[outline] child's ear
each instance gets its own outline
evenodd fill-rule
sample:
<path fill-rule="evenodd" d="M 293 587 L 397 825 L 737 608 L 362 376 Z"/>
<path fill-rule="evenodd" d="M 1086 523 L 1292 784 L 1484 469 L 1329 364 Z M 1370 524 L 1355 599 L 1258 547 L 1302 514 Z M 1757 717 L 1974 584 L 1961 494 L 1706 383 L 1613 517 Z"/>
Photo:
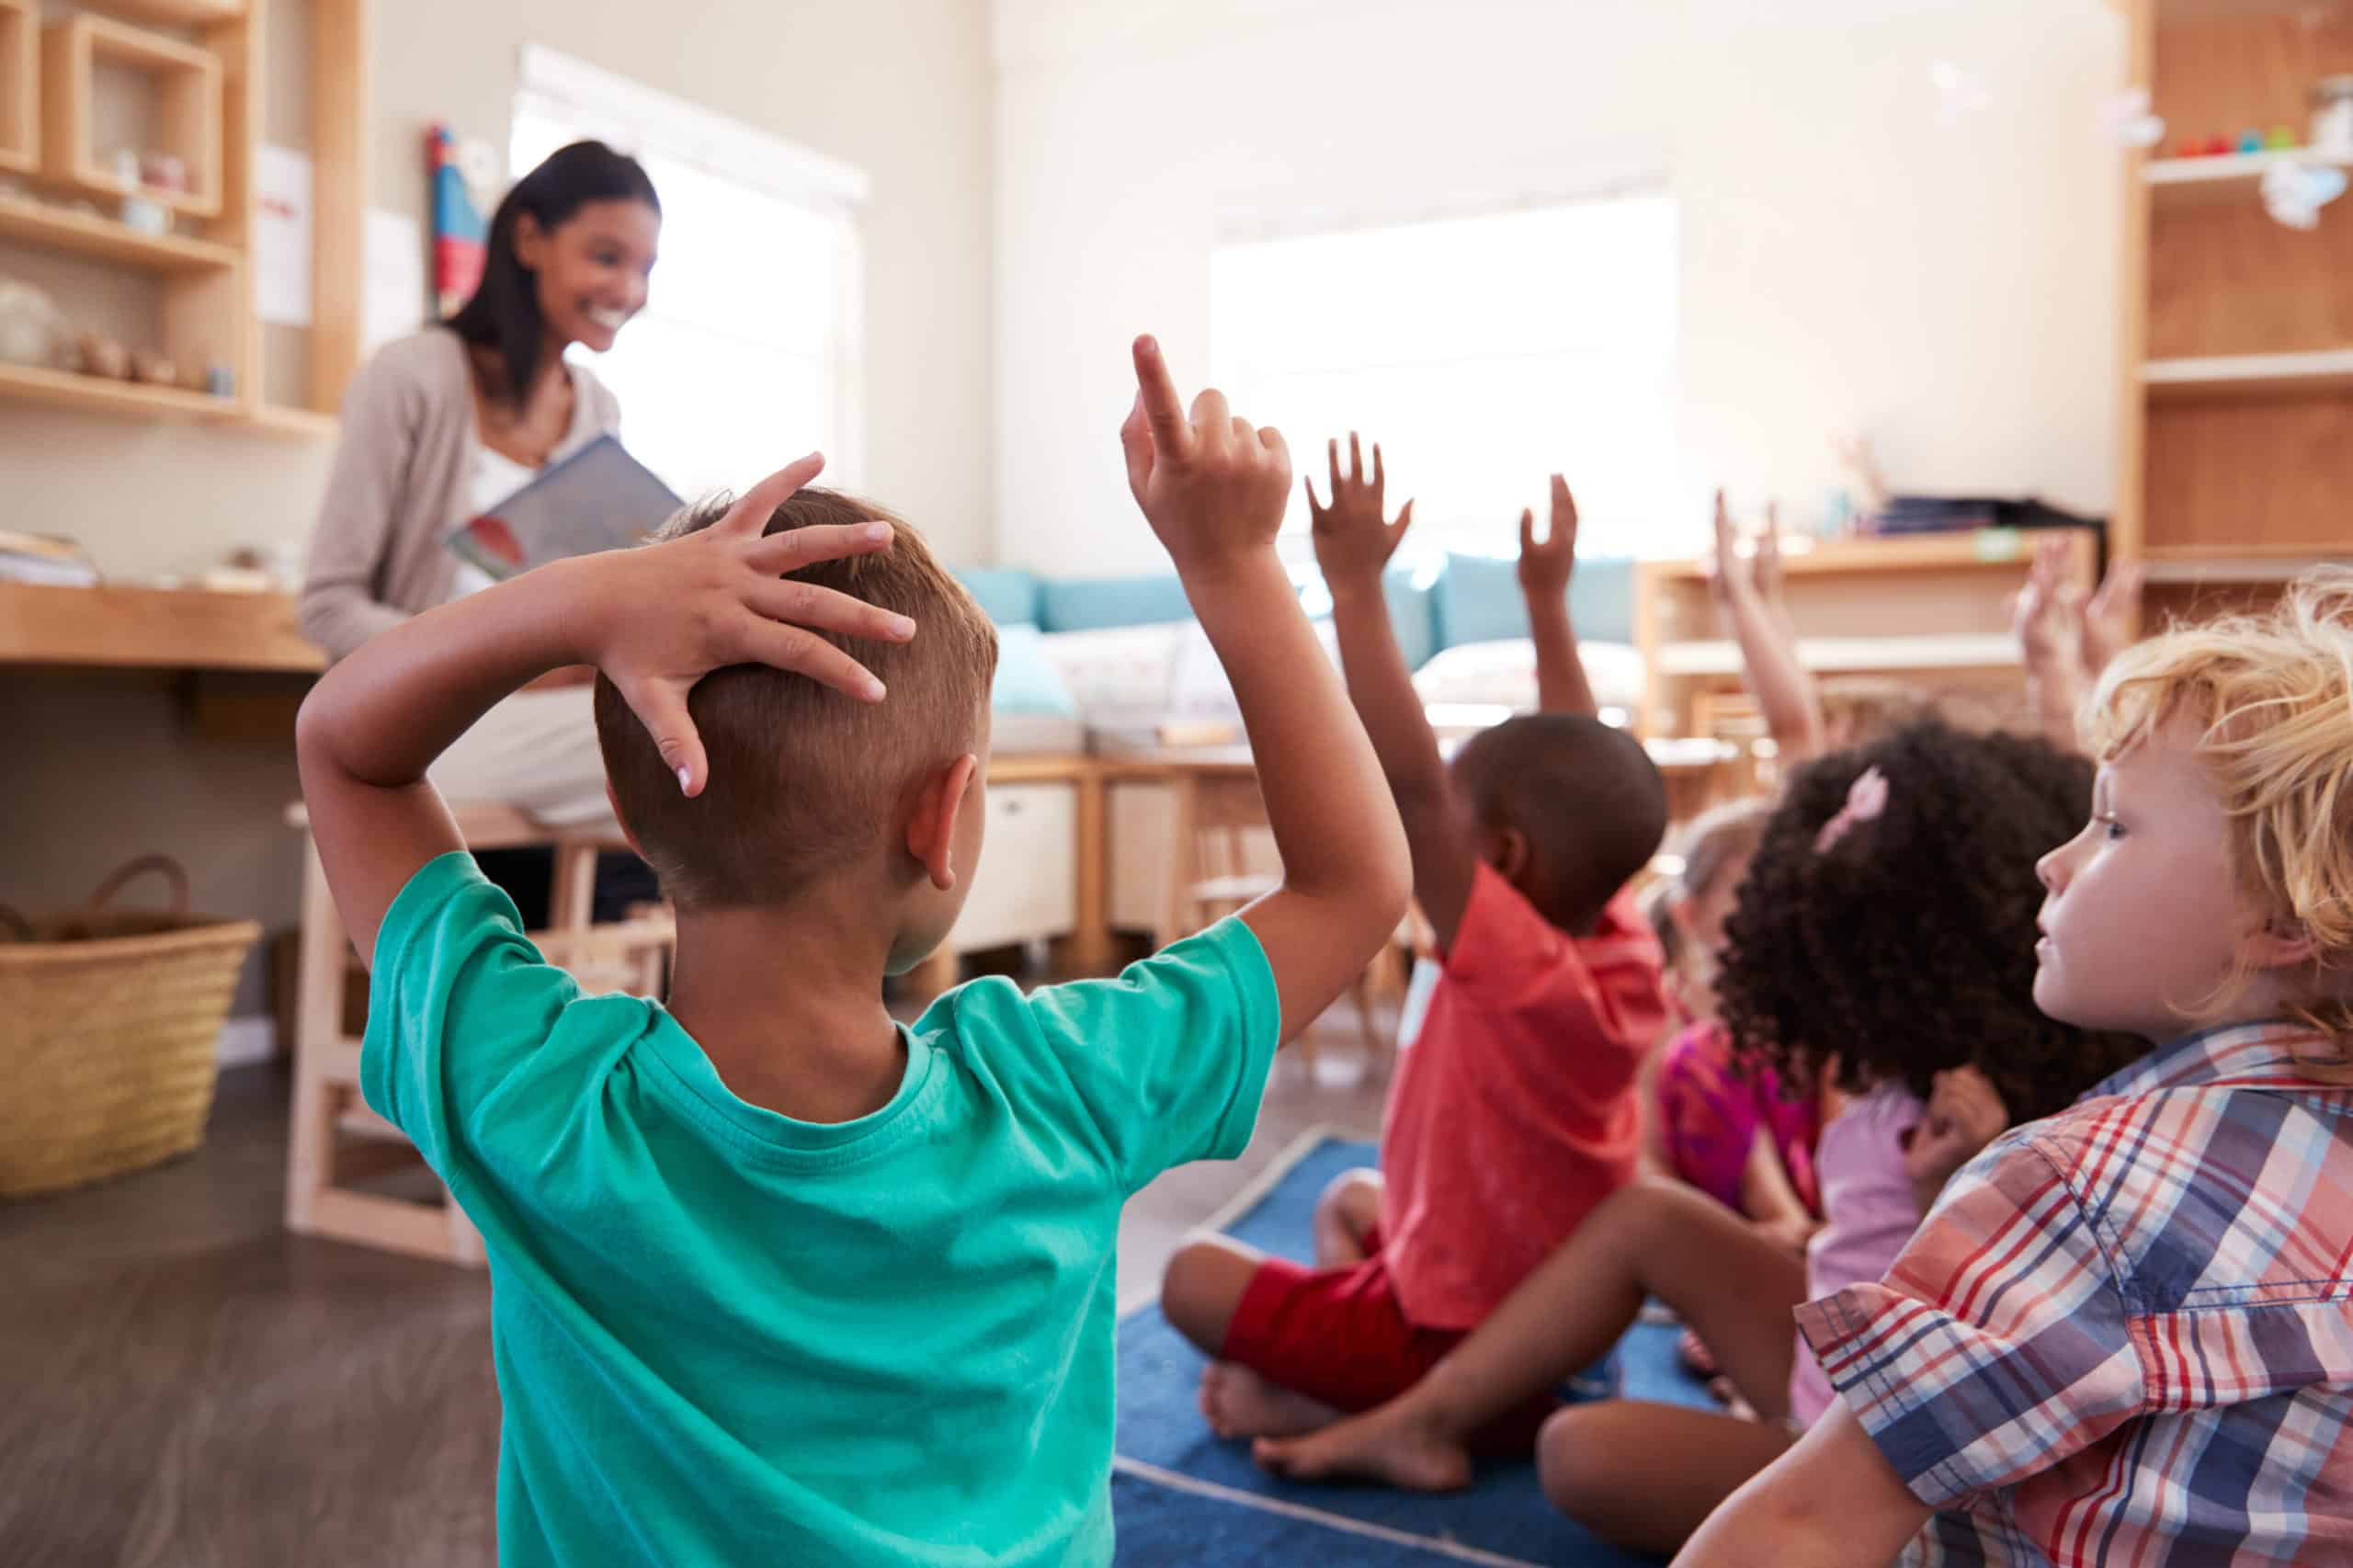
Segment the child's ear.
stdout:
<path fill-rule="evenodd" d="M 2312 962 L 2318 954 L 2318 943 L 2305 924 L 2288 916 L 2275 916 L 2266 919 L 2244 939 L 2249 955 L 2258 969 L 2295 968 Z"/>
<path fill-rule="evenodd" d="M 924 785 L 907 828 L 906 848 L 936 888 L 944 892 L 952 889 L 957 879 L 953 855 L 959 822 L 970 801 L 979 765 L 977 756 L 968 753 L 933 775 Z"/>
<path fill-rule="evenodd" d="M 642 860 L 646 859 L 642 849 L 622 810 L 617 796 L 608 778 L 605 788 L 607 798 L 616 822 L 620 825 L 623 838 L 631 851 Z"/>
<path fill-rule="evenodd" d="M 1526 836 L 1516 828 L 1490 828 L 1485 834 L 1485 858 L 1489 865 L 1507 881 L 1517 883 L 1529 866 L 1530 858 L 1529 846 Z"/>

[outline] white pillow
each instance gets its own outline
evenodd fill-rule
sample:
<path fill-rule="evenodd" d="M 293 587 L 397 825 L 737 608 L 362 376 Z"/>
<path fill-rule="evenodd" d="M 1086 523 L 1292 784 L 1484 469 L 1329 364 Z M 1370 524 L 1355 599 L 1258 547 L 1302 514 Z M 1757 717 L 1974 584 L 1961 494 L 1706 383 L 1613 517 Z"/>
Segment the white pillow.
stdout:
<path fill-rule="evenodd" d="M 1080 719 L 1090 726 L 1155 721 L 1166 713 L 1178 641 L 1188 623 L 1158 623 L 1146 625 L 1048 633 L 1039 639 L 1041 650 L 1059 670 L 1074 700 Z"/>
<path fill-rule="evenodd" d="M 1173 670 L 1166 697 L 1170 716 L 1183 719 L 1239 722 L 1240 710 L 1228 676 L 1206 634 L 1198 622 L 1187 622 L 1177 628 Z M 1334 622 L 1325 618 L 1312 623 L 1324 654 L 1336 670 L 1341 666 Z"/>
<path fill-rule="evenodd" d="M 1443 650 L 1414 675 L 1414 686 L 1425 704 L 1499 706 L 1518 711 L 1533 710 L 1538 700 L 1534 642 L 1525 638 L 1464 644 Z M 1583 641 L 1578 650 L 1598 707 L 1631 710 L 1640 704 L 1645 667 L 1639 651 L 1626 644 Z"/>

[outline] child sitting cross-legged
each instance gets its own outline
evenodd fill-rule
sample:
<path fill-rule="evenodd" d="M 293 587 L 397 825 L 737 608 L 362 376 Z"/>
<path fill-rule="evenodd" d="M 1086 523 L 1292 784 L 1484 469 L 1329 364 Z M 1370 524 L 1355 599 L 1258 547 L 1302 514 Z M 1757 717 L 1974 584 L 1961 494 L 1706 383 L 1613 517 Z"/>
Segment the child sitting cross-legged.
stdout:
<path fill-rule="evenodd" d="M 1811 1295 L 1878 1277 L 1901 1249 L 1941 1181 L 2011 1119 L 2058 1108 L 2130 1053 L 2126 1043 L 2049 1020 L 2033 1006 L 2034 855 L 2065 837 L 2090 802 L 2090 766 L 2034 740 L 1970 733 L 1930 722 L 1814 761 L 1796 771 L 1766 825 L 1732 913 L 1718 987 L 1739 1069 L 1771 1072 L 1803 1094 L 1832 1077 L 1854 1096 L 1823 1130 L 1813 1164 L 1825 1221 L 1802 1254 L 1716 1199 L 1680 1183 L 1647 1181 L 1614 1196 L 1416 1387 L 1383 1408 L 1300 1439 L 1258 1444 L 1261 1463 L 1301 1479 L 1356 1472 L 1426 1489 L 1461 1486 L 1471 1478 L 1469 1434 L 1602 1357 L 1654 1296 L 1699 1332 L 1744 1400 L 1762 1419 L 1635 1400 L 1608 1400 L 1563 1408 L 1544 1426 L 1538 1466 L 1548 1497 L 1598 1535 L 1633 1549 L 1672 1552 L 1730 1493 L 1782 1451 L 1834 1399 L 1794 1333 L 1791 1312 Z"/>
<path fill-rule="evenodd" d="M 2332 574 L 2300 584 L 2275 612 L 2173 631 L 2120 653 L 2099 676 L 2082 733 L 2099 767 L 2089 819 L 2073 840 L 2042 857 L 2033 996 L 2051 1017 L 2135 1036 L 2150 1049 L 2065 1111 L 2002 1137 L 1960 1174 L 1881 1281 L 1858 1281 L 1801 1310 L 1800 1325 L 1840 1400 L 1802 1442 L 1715 1513 L 1677 1562 L 1689 1568 L 1769 1562 L 1879 1568 L 1894 1559 L 2073 1564 L 2335 1563 L 2353 1559 L 2353 577 Z"/>
<path fill-rule="evenodd" d="M 1361 1173 L 1331 1194 L 1318 1225 L 1318 1268 L 1269 1257 L 1222 1235 L 1188 1243 L 1167 1267 L 1162 1302 L 1170 1323 L 1210 1356 L 1201 1401 L 1213 1427 L 1226 1437 L 1299 1433 L 1407 1389 L 1604 1199 L 1634 1178 L 1640 1152 L 1639 1066 L 1664 1023 L 1657 949 L 1625 886 L 1656 851 L 1665 819 L 1664 783 L 1639 743 L 1593 718 L 1564 597 L 1574 558 L 1575 508 L 1565 483 L 1554 476 L 1551 535 L 1541 542 L 1523 517 L 1521 572 L 1540 653 L 1540 687 L 1550 711 L 1516 718 L 1473 737 L 1446 764 L 1417 699 L 1382 601 L 1381 574 L 1408 521 L 1386 519 L 1380 449 L 1368 478 L 1353 438 L 1346 474 L 1334 444 L 1329 506 L 1309 491 L 1317 557 L 1331 592 L 1346 679 L 1407 829 L 1415 895 L 1442 951 L 1442 972 L 1415 1041 L 1404 1052 L 1385 1112 L 1380 1173 Z M 1540 1393 L 1498 1417 L 1481 1440 L 1525 1454 L 1552 1403 Z"/>
<path fill-rule="evenodd" d="M 1250 1135 L 1273 1051 L 1327 1006 L 1393 932 L 1408 898 L 1407 851 L 1376 762 L 1275 552 L 1290 478 L 1285 447 L 1204 392 L 1188 416 L 1154 345 L 1135 346 L 1139 398 L 1121 435 L 1132 489 L 1233 681 L 1256 750 L 1283 881 L 1244 912 L 1110 979 L 1023 993 L 1001 979 L 952 990 L 906 1028 L 883 1009 L 882 979 L 916 964 L 953 926 L 981 854 L 994 632 L 914 529 L 860 501 L 804 487 L 821 460 L 792 464 L 723 514 L 701 508 L 646 547 L 558 562 L 413 619 L 338 663 L 304 702 L 297 743 L 313 832 L 339 909 L 373 973 L 361 1073 L 367 1101 L 409 1135 L 483 1233 L 494 1288 L 492 1343 L 504 1408 L 498 1511 L 501 1560 L 514 1564 L 1108 1564 L 1115 1240 L 1125 1199 L 1169 1165 L 1239 1153 Z M 426 775 L 437 755 L 502 697 L 552 667 L 597 666 L 597 716 L 618 814 L 676 905 L 676 974 L 668 1002 L 583 994 L 524 937 L 510 902 L 481 877 Z"/>

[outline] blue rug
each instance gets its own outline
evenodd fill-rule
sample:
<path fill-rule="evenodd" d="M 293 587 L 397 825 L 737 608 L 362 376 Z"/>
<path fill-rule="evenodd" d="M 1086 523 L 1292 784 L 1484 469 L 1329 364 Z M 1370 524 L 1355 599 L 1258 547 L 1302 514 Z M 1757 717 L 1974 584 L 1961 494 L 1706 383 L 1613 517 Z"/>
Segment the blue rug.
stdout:
<path fill-rule="evenodd" d="M 1209 1431 L 1195 1403 L 1204 1358 L 1167 1324 L 1155 1304 L 1144 1304 L 1122 1319 L 1118 1339 L 1118 1470 L 1112 1488 L 1121 1565 L 1212 1563 L 1247 1568 L 1315 1561 L 1379 1565 L 1427 1565 L 1446 1562 L 1560 1564 L 1569 1568 L 1644 1568 L 1659 1560 L 1606 1546 L 1544 1502 L 1529 1462 L 1483 1464 L 1469 1490 L 1437 1496 L 1369 1485 L 1313 1485 L 1277 1481 L 1250 1461 L 1247 1443 L 1222 1441 Z M 1267 1190 L 1223 1229 L 1263 1251 L 1305 1261 L 1312 1252 L 1311 1219 L 1315 1198 L 1336 1174 L 1376 1160 L 1372 1145 L 1326 1138 L 1303 1143 Z M 1631 1329 L 1609 1361 L 1578 1382 L 1589 1391 L 1710 1407 L 1705 1388 L 1679 1368 L 1675 1326 L 1645 1322 Z"/>

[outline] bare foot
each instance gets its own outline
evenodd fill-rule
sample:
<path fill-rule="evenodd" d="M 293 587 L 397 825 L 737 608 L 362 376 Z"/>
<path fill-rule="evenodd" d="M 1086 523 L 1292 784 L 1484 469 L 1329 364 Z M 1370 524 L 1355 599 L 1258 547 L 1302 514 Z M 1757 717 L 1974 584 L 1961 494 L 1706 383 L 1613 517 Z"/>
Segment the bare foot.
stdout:
<path fill-rule="evenodd" d="M 1247 1368 L 1233 1362 L 1215 1361 L 1204 1369 L 1199 1389 L 1199 1406 L 1213 1431 L 1224 1438 L 1269 1437 L 1285 1437 L 1315 1431 L 1338 1418 L 1338 1411 L 1274 1383 Z"/>
<path fill-rule="evenodd" d="M 1348 1476 L 1375 1479 L 1416 1491 L 1446 1491 L 1467 1487 L 1472 1478 L 1471 1455 L 1461 1440 L 1417 1420 L 1410 1407 L 1395 1403 L 1327 1426 L 1309 1436 L 1291 1438 L 1261 1437 L 1254 1446 L 1254 1457 L 1263 1468 L 1290 1479 L 1306 1481 Z"/>

